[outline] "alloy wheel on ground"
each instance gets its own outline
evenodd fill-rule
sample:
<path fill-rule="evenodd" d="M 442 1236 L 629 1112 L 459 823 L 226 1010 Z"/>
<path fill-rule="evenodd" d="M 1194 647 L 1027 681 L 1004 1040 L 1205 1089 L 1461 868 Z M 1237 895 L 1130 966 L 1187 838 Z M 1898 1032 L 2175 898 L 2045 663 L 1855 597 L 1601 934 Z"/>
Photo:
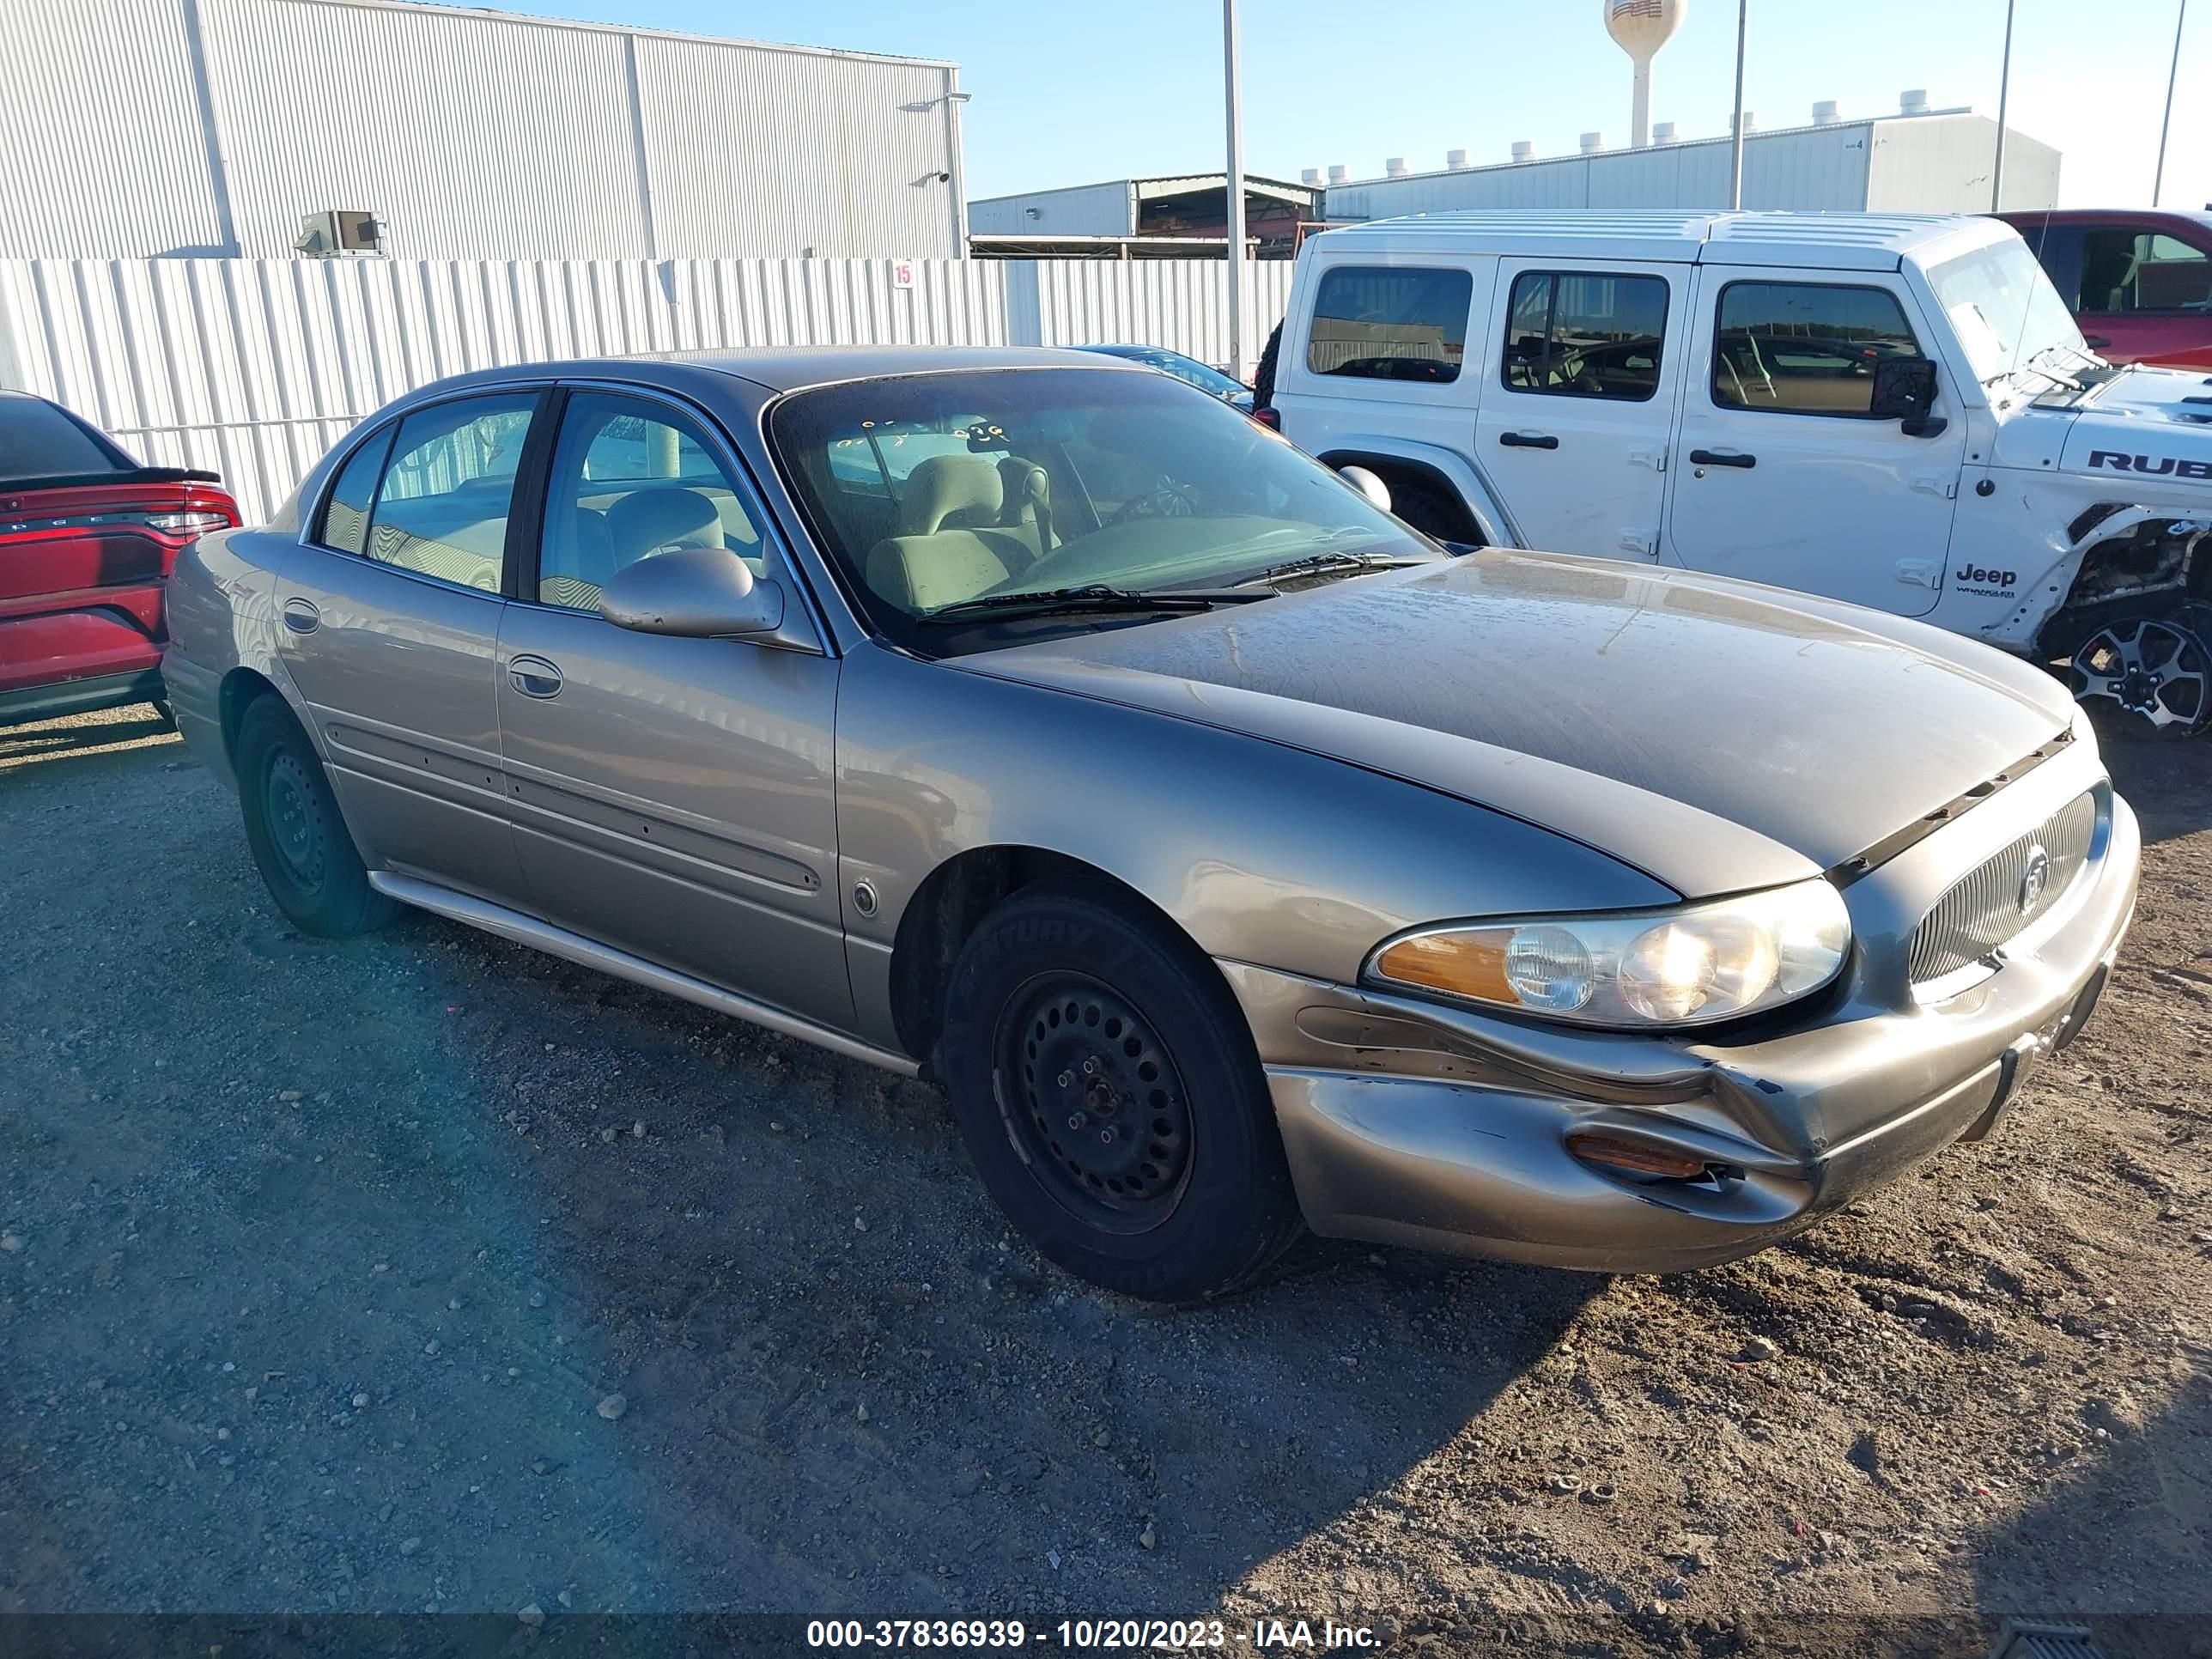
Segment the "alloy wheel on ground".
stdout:
<path fill-rule="evenodd" d="M 2152 735 L 2191 737 L 2212 724 L 2212 651 L 2193 614 L 2188 621 L 2163 617 L 2135 617 L 2112 623 L 2097 632 L 2078 649 L 2071 663 L 2070 682 L 2077 699 L 2106 698 L 2116 702 Z"/>

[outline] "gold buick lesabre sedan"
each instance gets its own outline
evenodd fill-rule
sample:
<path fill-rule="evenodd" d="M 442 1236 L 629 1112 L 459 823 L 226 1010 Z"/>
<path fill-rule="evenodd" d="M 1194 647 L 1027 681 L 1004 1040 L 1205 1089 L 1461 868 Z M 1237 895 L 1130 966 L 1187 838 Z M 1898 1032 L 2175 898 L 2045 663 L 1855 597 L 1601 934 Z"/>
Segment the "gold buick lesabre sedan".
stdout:
<path fill-rule="evenodd" d="M 303 932 L 339 939 L 416 906 L 945 1087 L 984 1186 L 1041 1251 L 1102 1286 L 1175 1302 L 1246 1284 L 1300 1231 L 1616 1272 L 1691 1268 L 1759 1249 L 2003 1115 L 2031 1066 L 2087 1019 L 2132 912 L 2140 836 L 2062 685 L 2012 658 L 1909 620 L 1644 563 L 1437 545 L 1390 516 L 1377 479 L 1330 471 L 1213 398 L 1150 369 L 1075 353 L 881 348 L 545 364 L 468 374 L 404 397 L 346 438 L 269 525 L 207 537 L 179 561 L 165 680 L 187 740 L 238 788 L 247 842 L 276 902 Z"/>

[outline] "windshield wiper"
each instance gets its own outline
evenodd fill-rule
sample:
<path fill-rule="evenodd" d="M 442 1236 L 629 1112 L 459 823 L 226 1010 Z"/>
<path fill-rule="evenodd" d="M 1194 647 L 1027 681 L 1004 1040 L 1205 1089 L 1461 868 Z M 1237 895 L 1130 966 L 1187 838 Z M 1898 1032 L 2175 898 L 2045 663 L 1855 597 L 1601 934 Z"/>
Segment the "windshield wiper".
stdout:
<path fill-rule="evenodd" d="M 1271 566 L 1240 580 L 1240 586 L 1248 587 L 1294 576 L 1348 574 L 1373 569 L 1401 567 L 1420 562 L 1382 555 L 1323 551 Z"/>
<path fill-rule="evenodd" d="M 988 594 L 948 605 L 917 618 L 920 625 L 943 624 L 1020 616 L 1136 613 L 1193 613 L 1209 610 L 1219 604 L 1243 604 L 1270 596 L 1237 589 L 1144 591 L 1120 588 L 1103 583 L 1047 590 Z"/>

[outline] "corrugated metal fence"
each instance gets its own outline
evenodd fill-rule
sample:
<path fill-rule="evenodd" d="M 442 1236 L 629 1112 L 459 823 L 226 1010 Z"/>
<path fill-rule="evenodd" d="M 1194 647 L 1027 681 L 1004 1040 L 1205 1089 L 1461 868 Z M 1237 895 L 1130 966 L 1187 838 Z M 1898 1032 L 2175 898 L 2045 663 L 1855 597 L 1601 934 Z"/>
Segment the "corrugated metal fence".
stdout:
<path fill-rule="evenodd" d="M 161 259 L 157 260 L 0 260 L 0 385 L 52 397 L 90 418 L 149 463 L 208 467 L 222 473 L 250 519 L 265 515 L 349 426 L 406 390 L 464 370 L 547 359 L 733 346 L 840 343 L 1054 344 L 1126 340 L 1164 345 L 1211 362 L 1226 361 L 1226 265 L 1211 261 L 916 261 L 911 286 L 898 285 L 892 260 L 457 261 Z M 1254 349 L 1286 305 L 1291 265 L 1279 260 L 1249 264 Z"/>

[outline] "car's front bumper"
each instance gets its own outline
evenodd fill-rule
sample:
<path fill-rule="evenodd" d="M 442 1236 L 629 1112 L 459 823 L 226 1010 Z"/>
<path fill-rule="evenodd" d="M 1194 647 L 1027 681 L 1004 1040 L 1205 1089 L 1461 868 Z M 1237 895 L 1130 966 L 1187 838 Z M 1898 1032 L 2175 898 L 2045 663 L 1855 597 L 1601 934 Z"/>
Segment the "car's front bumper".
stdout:
<path fill-rule="evenodd" d="M 1478 1012 L 1223 962 L 1222 966 L 1253 1024 L 1301 1204 L 1316 1232 L 1570 1267 L 1655 1273 L 1708 1265 L 1754 1252 L 1897 1176 L 1957 1139 L 1988 1133 L 2039 1056 L 2072 1039 L 2088 1017 L 2132 915 L 2141 842 L 2131 811 L 2113 797 L 2100 850 L 2047 927 L 1978 987 L 1936 1006 L 1881 994 L 1877 975 L 1863 970 L 1806 1024 L 1756 1039 L 1702 1042 L 1548 1030 Z M 1583 1163 L 1566 1149 L 1571 1132 L 1601 1130 L 1689 1152 L 1728 1173 L 1706 1185 L 1642 1181 Z M 1940 854 L 1916 848 L 1859 919 L 1863 950 L 1884 902 L 1911 909 L 1945 878 Z M 2014 832 L 1996 818 L 1952 851 Z M 2039 787 L 2046 797 L 2081 787 L 2061 770 Z"/>

